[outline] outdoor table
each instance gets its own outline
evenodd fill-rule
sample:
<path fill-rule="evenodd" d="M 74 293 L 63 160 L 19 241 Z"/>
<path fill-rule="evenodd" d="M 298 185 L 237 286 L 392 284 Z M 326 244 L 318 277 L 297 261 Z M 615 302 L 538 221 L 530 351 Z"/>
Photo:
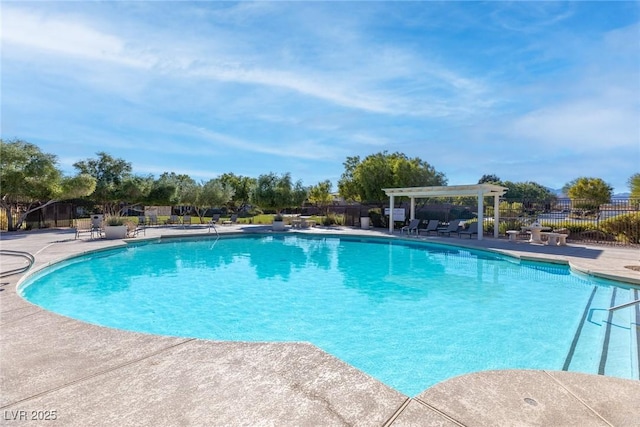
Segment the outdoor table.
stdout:
<path fill-rule="evenodd" d="M 545 227 L 538 223 L 539 222 L 535 222 L 527 227 L 522 227 L 522 229 L 531 233 L 529 241 L 531 243 L 536 243 L 540 244 L 543 243 L 541 239 L 541 232 L 544 230 L 551 230 L 551 227 Z"/>

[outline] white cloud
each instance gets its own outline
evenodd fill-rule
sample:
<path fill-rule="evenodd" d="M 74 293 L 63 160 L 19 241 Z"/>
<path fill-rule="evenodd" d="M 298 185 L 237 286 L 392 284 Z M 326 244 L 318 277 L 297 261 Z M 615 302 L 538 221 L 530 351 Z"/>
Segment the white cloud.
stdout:
<path fill-rule="evenodd" d="M 614 105 L 605 106 L 595 101 L 586 101 L 563 104 L 537 110 L 516 119 L 510 127 L 510 133 L 513 139 L 523 139 L 534 143 L 539 147 L 554 149 L 570 148 L 577 153 L 590 150 L 596 150 L 603 146 L 611 147 L 638 146 L 638 116 L 631 110 L 618 107 Z"/>
<path fill-rule="evenodd" d="M 314 144 L 312 141 L 296 141 L 292 143 L 270 144 L 261 143 L 261 141 L 251 142 L 232 136 L 226 135 L 206 128 L 183 124 L 182 127 L 187 133 L 196 135 L 210 142 L 223 145 L 237 150 L 241 150 L 261 154 L 267 154 L 282 157 L 306 159 L 320 159 L 331 153 Z"/>
<path fill-rule="evenodd" d="M 23 49 L 34 49 L 38 51 L 71 56 L 83 59 L 112 62 L 130 67 L 141 68 L 148 68 L 153 59 L 128 51 L 125 41 L 115 36 L 97 30 L 80 21 L 62 16 L 50 16 L 43 13 L 28 12 L 24 10 L 4 6 L 2 19 L 3 27 L 1 36 L 3 43 L 19 45 Z"/>
<path fill-rule="evenodd" d="M 252 44 L 259 47 L 259 40 L 250 40 L 246 34 L 238 41 L 224 37 L 224 47 L 213 37 L 191 38 L 154 29 L 139 28 L 139 34 L 123 33 L 115 35 L 106 30 L 96 30 L 97 24 L 78 15 L 52 14 L 25 9 L 5 8 L 3 20 L 3 43 L 21 46 L 20 55 L 28 55 L 32 61 L 37 59 L 35 52 L 44 52 L 72 60 L 82 60 L 82 72 L 56 64 L 51 68 L 72 75 L 97 88 L 108 88 L 122 94 L 128 91 L 133 95 L 140 93 L 141 83 L 151 79 L 149 73 L 160 79 L 170 78 L 186 81 L 190 78 L 202 78 L 225 83 L 231 82 L 282 89 L 339 106 L 376 114 L 439 117 L 467 113 L 484 105 L 486 101 L 480 101 L 480 97 L 485 91 L 478 81 L 462 76 L 431 60 L 428 64 L 419 58 L 419 53 L 383 45 L 371 47 L 355 37 L 347 37 L 353 42 L 339 46 L 342 53 L 337 57 L 320 55 L 316 58 L 298 58 L 294 63 L 286 63 L 274 53 L 270 55 L 253 48 Z M 266 13 L 263 7 L 240 7 L 220 12 L 244 15 L 258 11 Z M 334 37 L 327 41 L 314 39 L 314 51 L 331 52 L 325 42 L 336 43 Z M 125 67 L 116 73 L 102 69 L 104 63 Z M 121 75 L 128 68 L 148 73 L 142 76 Z M 401 81 L 403 85 L 392 90 L 386 89 L 388 82 Z M 277 39 L 276 43 L 282 44 L 274 49 L 286 49 L 287 41 Z M 337 60 L 348 66 L 324 62 L 328 60 Z M 445 95 L 435 95 L 439 91 Z"/>

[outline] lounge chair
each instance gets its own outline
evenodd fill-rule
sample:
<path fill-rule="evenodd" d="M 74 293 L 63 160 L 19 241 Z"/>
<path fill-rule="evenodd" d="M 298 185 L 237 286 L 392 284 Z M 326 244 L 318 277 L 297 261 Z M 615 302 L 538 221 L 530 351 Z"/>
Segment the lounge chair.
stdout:
<path fill-rule="evenodd" d="M 409 224 L 401 228 L 401 234 L 405 231 L 407 231 L 408 236 L 411 232 L 415 232 L 417 236 L 418 234 L 418 227 L 420 224 L 421 220 L 419 219 L 412 219 Z"/>
<path fill-rule="evenodd" d="M 212 224 L 216 224 L 220 219 L 220 214 L 213 214 L 212 218 L 210 222 Z"/>
<path fill-rule="evenodd" d="M 231 215 L 230 219 L 222 221 L 222 225 L 229 225 L 236 224 L 237 222 L 238 215 L 234 214 L 232 215 Z"/>
<path fill-rule="evenodd" d="M 461 235 L 469 235 L 469 239 L 474 234 L 478 235 L 478 222 L 474 222 L 470 223 L 468 228 L 457 231 L 458 236 L 461 237 Z"/>
<path fill-rule="evenodd" d="M 426 228 L 420 229 L 419 227 L 418 231 L 418 235 L 420 232 L 424 232 L 428 235 L 432 232 L 437 233 L 437 231 L 439 226 L 439 222 L 436 218 L 436 220 L 429 220 L 427 224 Z"/>
<path fill-rule="evenodd" d="M 297 216 L 299 217 L 292 218 L 291 223 L 292 228 L 303 229 L 309 228 L 315 226 L 315 221 L 311 220 L 307 217 Z"/>
<path fill-rule="evenodd" d="M 191 215 L 184 215 L 182 219 L 182 223 L 183 227 L 192 224 L 192 219 Z"/>
<path fill-rule="evenodd" d="M 301 228 L 306 228 L 315 227 L 316 223 L 316 221 L 308 218 L 301 218 Z"/>
<path fill-rule="evenodd" d="M 451 233 L 457 233 L 458 231 L 459 225 L 461 221 L 460 219 L 456 219 L 451 221 L 450 221 L 448 226 L 439 228 L 437 230 L 438 235 L 442 234 L 446 234 L 450 236 Z"/>

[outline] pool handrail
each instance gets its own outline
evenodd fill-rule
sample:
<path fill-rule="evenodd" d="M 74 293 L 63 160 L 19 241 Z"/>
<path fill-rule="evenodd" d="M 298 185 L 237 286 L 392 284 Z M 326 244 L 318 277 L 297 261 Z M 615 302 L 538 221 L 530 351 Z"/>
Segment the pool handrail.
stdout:
<path fill-rule="evenodd" d="M 640 304 L 640 299 L 633 301 L 621 304 L 620 305 L 608 308 L 608 311 L 615 311 L 619 309 L 625 308 L 631 306 Z"/>
<path fill-rule="evenodd" d="M 211 228 L 213 228 L 216 234 L 217 239 L 215 240 L 219 239 L 219 234 L 215 225 L 215 221 L 214 223 L 213 220 L 208 223 L 208 231 L 210 234 Z"/>
<path fill-rule="evenodd" d="M 31 268 L 35 261 L 35 259 L 33 255 L 27 252 L 21 251 L 17 251 L 2 249 L 0 249 L 0 255 L 17 256 L 22 257 L 27 259 L 28 263 L 27 265 L 6 271 L 0 272 L 0 277 L 4 277 L 9 276 L 15 274 L 22 273 L 27 271 Z"/>

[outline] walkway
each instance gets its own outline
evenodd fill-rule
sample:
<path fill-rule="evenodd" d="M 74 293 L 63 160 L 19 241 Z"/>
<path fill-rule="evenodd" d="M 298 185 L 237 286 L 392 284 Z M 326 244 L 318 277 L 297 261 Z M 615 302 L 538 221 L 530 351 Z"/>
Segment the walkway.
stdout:
<path fill-rule="evenodd" d="M 0 279 L 1 420 L 3 425 L 43 424 L 30 418 L 55 417 L 59 426 L 184 426 L 188 425 L 219 426 L 249 425 L 254 426 L 402 426 L 415 425 L 442 426 L 550 425 L 625 426 L 640 424 L 640 381 L 556 371 L 486 371 L 454 378 L 433 386 L 412 400 L 308 343 L 251 343 L 210 341 L 139 334 L 91 325 L 42 310 L 16 295 L 17 275 Z M 504 251 L 515 256 L 570 262 L 575 268 L 640 284 L 640 273 L 625 267 L 640 264 L 638 250 L 582 246 L 548 247 L 491 239 L 477 240 L 431 237 L 427 240 Z M 51 230 L 40 232 L 0 233 L 1 249 L 28 251 L 36 257 L 35 270 L 71 255 L 123 244 L 119 241 L 78 239 L 68 230 Z M 206 228 L 197 227 L 148 228 L 146 238 L 206 233 Z M 315 228 L 298 232 L 385 235 L 377 231 Z M 262 230 L 260 225 L 219 227 L 220 232 L 246 232 Z M 2 272 L 20 265 L 24 260 L 2 257 Z"/>

